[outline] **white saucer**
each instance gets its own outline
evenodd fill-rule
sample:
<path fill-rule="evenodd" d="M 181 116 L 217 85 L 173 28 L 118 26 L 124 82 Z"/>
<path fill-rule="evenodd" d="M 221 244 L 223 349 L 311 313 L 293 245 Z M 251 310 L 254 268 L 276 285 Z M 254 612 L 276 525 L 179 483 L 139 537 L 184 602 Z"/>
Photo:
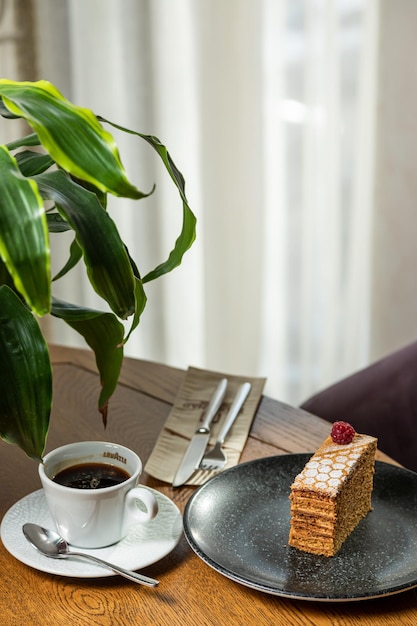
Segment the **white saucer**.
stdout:
<path fill-rule="evenodd" d="M 77 558 L 61 560 L 52 559 L 42 555 L 27 542 L 22 531 L 22 525 L 27 522 L 37 523 L 47 528 L 55 529 L 42 489 L 30 494 L 13 505 L 5 515 L 1 523 L 1 538 L 5 547 L 14 557 L 27 565 L 44 572 L 64 576 L 84 578 L 108 577 L 114 575 L 111 570 Z M 130 570 L 141 569 L 158 561 L 172 551 L 179 541 L 183 530 L 181 513 L 175 504 L 167 497 L 155 490 L 149 488 L 155 496 L 159 506 L 157 516 L 146 524 L 138 524 L 131 527 L 126 537 L 117 544 L 104 548 L 91 550 L 79 549 L 80 552 L 89 553 Z"/>

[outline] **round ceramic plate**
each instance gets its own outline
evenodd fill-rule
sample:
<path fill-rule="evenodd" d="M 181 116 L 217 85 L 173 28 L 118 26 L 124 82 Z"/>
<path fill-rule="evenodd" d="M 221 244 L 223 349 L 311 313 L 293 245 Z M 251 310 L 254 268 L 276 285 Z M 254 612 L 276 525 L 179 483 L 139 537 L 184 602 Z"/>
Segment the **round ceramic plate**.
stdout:
<path fill-rule="evenodd" d="M 284 597 L 318 601 L 353 601 L 379 597 L 400 592 L 417 586 L 417 474 L 386 463 L 376 462 L 372 503 L 373 509 L 348 538 L 336 556 L 329 558 L 307 554 L 288 546 L 290 522 L 289 489 L 295 477 L 303 468 L 311 454 L 298 454 L 271 457 L 244 463 L 219 474 L 200 487 L 188 501 L 184 515 L 184 533 L 191 547 L 202 560 L 226 577 L 254 589 Z"/>
<path fill-rule="evenodd" d="M 1 538 L 5 547 L 15 558 L 32 567 L 42 571 L 63 576 L 86 578 L 94 578 L 111 576 L 115 573 L 103 567 L 77 559 L 56 560 L 44 556 L 31 546 L 25 538 L 22 531 L 22 525 L 27 522 L 33 522 L 48 528 L 54 528 L 43 491 L 39 490 L 28 495 L 16 503 L 8 511 L 1 522 Z M 158 502 L 158 512 L 155 518 L 145 524 L 138 524 L 131 527 L 126 537 L 117 544 L 105 548 L 92 550 L 80 549 L 76 551 L 88 553 L 131 570 L 137 570 L 157 562 L 173 550 L 182 535 L 182 519 L 180 511 L 171 500 L 156 490 L 151 489 Z"/>

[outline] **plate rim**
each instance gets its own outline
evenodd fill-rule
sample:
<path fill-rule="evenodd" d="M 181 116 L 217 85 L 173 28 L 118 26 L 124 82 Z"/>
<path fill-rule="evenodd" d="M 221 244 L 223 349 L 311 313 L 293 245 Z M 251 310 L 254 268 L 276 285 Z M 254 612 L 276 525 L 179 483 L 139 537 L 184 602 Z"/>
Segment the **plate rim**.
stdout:
<path fill-rule="evenodd" d="M 38 489 L 27 494 L 14 503 L 6 512 L 1 520 L 0 529 L 0 537 L 4 547 L 12 556 L 27 566 L 45 573 L 68 578 L 91 579 L 107 578 L 118 575 L 114 571 L 81 560 L 65 561 L 70 566 L 68 572 L 55 569 L 57 562 L 36 552 L 33 547 L 33 560 L 25 554 L 26 543 L 22 532 L 22 541 L 19 535 L 17 541 L 9 532 L 8 527 L 11 523 L 10 517 L 30 499 L 37 501 L 43 509 L 42 514 L 48 517 L 48 522 L 41 523 L 53 527 L 53 523 L 49 513 L 43 489 Z M 158 562 L 170 553 L 180 542 L 183 532 L 183 522 L 181 513 L 177 505 L 166 495 L 146 485 L 141 485 L 152 492 L 159 501 L 170 507 L 172 518 L 172 525 L 178 524 L 178 530 L 166 547 L 155 559 L 147 560 L 146 564 L 140 563 L 136 566 L 129 564 L 128 569 L 142 569 Z M 125 540 L 121 541 L 107 548 L 92 550 L 81 548 L 76 551 L 97 554 L 102 550 L 115 549 Z M 113 560 L 118 565 L 124 566 L 123 562 L 117 563 L 117 555 Z M 30 520 L 21 520 L 22 525 L 25 521 L 37 521 L 35 517 Z M 112 556 L 107 559 L 111 561 Z M 75 568 L 76 563 L 79 567 Z M 22 555 L 22 546 L 24 551 Z"/>
<path fill-rule="evenodd" d="M 254 581 L 248 577 L 241 575 L 217 562 L 200 547 L 189 525 L 189 518 L 190 512 L 196 501 L 207 487 L 215 481 L 222 481 L 226 475 L 240 471 L 256 464 L 266 463 L 289 457 L 305 462 L 315 453 L 313 452 L 305 453 L 288 453 L 280 455 L 273 455 L 259 458 L 244 462 L 217 474 L 209 479 L 194 492 L 186 504 L 183 516 L 183 523 L 184 535 L 191 548 L 201 560 L 213 569 L 227 578 L 252 589 L 272 595 L 295 600 L 336 603 L 341 602 L 355 602 L 376 599 L 405 592 L 417 587 L 417 563 L 416 561 L 415 580 L 395 586 L 391 589 L 372 594 L 331 596 L 327 595 L 313 595 L 297 591 L 289 591 L 266 584 Z M 375 466 L 375 472 L 381 466 L 387 467 L 393 470 L 410 474 L 417 478 L 417 473 L 403 467 L 376 459 Z"/>

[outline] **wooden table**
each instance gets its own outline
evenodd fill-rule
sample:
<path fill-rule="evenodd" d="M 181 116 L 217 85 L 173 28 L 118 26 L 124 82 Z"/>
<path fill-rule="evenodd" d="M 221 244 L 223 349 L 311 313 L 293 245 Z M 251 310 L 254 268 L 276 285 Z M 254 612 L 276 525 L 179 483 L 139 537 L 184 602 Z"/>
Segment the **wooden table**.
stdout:
<path fill-rule="evenodd" d="M 289 600 L 262 593 L 237 584 L 210 568 L 195 555 L 183 537 L 171 554 L 143 571 L 161 581 L 156 589 L 141 587 L 116 576 L 96 580 L 76 579 L 45 574 L 20 563 L 0 545 L 0 622 L 3 626 L 132 625 L 137 624 L 158 626 L 191 625 L 305 625 L 408 625 L 417 624 L 417 590 L 411 590 L 401 594 L 364 602 L 328 603 Z M 119 386 L 111 402 L 108 428 L 104 431 L 96 406 L 99 381 L 92 354 L 88 351 L 51 346 L 54 375 L 54 405 L 47 450 L 72 441 L 91 439 L 104 439 L 132 447 L 146 461 L 170 410 L 185 373 L 181 370 L 154 363 L 125 358 Z M 241 461 L 290 452 L 306 452 L 315 449 L 328 434 L 329 424 L 305 412 L 263 396 Z M 27 494 L 40 488 L 36 464 L 14 446 L 0 442 L 0 517 L 4 515 L 11 505 Z M 141 482 L 159 490 L 173 500 L 182 511 L 194 489 L 190 488 L 177 489 L 144 475 Z M 389 460 L 380 453 L 379 458 Z"/>

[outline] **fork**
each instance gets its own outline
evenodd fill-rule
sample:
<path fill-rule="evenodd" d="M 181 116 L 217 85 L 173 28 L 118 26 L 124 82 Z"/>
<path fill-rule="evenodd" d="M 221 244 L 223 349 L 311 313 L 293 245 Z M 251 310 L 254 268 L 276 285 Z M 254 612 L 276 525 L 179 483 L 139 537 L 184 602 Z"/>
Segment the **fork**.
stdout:
<path fill-rule="evenodd" d="M 240 386 L 238 390 L 213 448 L 205 454 L 200 464 L 200 469 L 208 471 L 213 470 L 219 470 L 223 468 L 227 461 L 227 458 L 222 449 L 225 439 L 240 411 L 251 389 L 251 384 L 247 382 Z"/>

